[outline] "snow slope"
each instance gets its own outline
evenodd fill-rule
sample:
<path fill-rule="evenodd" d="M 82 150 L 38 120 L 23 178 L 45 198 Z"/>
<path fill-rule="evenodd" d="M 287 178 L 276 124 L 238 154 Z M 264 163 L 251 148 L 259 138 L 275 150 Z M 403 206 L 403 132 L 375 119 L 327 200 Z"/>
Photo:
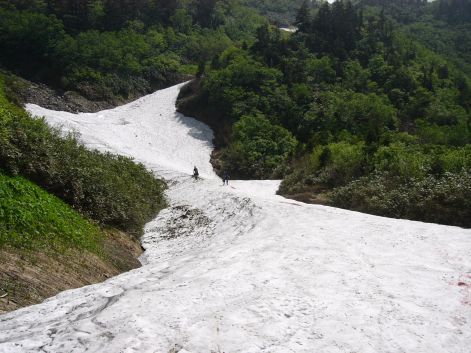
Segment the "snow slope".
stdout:
<path fill-rule="evenodd" d="M 180 85 L 156 93 L 128 105 L 100 113 L 74 115 L 27 106 L 32 113 L 46 116 L 51 124 L 78 130 L 87 146 L 132 156 L 169 180 L 168 197 L 172 205 L 146 227 L 143 243 L 147 251 L 142 259 L 144 266 L 99 284 L 65 292 L 38 305 L 0 316 L 0 352 L 123 352 L 176 353 L 217 352 L 236 353 L 267 352 L 274 353 L 297 352 L 471 352 L 471 231 L 458 228 L 383 218 L 315 205 L 307 205 L 273 195 L 278 184 L 270 181 L 234 182 L 225 188 L 212 172 L 209 162 L 211 132 L 206 126 L 176 113 L 174 105 Z M 195 163 L 207 178 L 195 183 L 189 176 Z"/>

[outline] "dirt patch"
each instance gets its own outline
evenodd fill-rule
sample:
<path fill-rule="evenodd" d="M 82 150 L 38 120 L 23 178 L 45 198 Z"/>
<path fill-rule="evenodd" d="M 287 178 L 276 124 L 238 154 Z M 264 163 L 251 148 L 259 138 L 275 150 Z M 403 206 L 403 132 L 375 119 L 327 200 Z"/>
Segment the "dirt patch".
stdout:
<path fill-rule="evenodd" d="M 26 251 L 10 248 L 0 249 L 0 314 L 38 303 L 65 290 L 101 282 L 108 278 L 141 266 L 138 258 L 143 251 L 138 241 L 119 231 L 110 229 L 105 231 L 106 235 L 104 243 L 104 254 L 100 256 L 83 250 L 69 249 L 63 254 L 52 253 L 46 250 Z"/>
<path fill-rule="evenodd" d="M 10 101 L 20 106 L 28 103 L 35 104 L 48 109 L 59 111 L 66 111 L 71 113 L 86 112 L 97 112 L 105 109 L 109 109 L 124 102 L 99 100 L 95 101 L 90 100 L 75 92 L 69 91 L 61 91 L 52 89 L 45 85 L 40 83 L 35 83 L 19 77 L 10 74 L 6 76 L 6 93 Z"/>
<path fill-rule="evenodd" d="M 280 195 L 286 198 L 295 200 L 301 202 L 312 204 L 327 205 L 329 205 L 329 197 L 328 193 L 308 192 L 302 192 L 300 193 L 290 194 L 280 193 Z"/>
<path fill-rule="evenodd" d="M 104 97 L 97 93 L 92 85 L 82 84 L 80 90 L 83 94 L 73 91 L 65 91 L 57 89 L 53 89 L 46 85 L 41 83 L 32 82 L 9 73 L 5 75 L 7 95 L 9 100 L 20 106 L 28 103 L 35 104 L 48 109 L 73 113 L 77 113 L 81 112 L 88 113 L 93 113 L 104 110 L 109 109 L 128 103 L 137 99 L 158 89 L 162 89 L 188 80 L 193 76 L 185 75 L 177 75 L 167 82 L 156 86 L 150 86 L 148 91 L 143 91 L 130 93 L 127 97 L 116 96 L 108 97 Z"/>
<path fill-rule="evenodd" d="M 168 240 L 181 237 L 194 236 L 204 237 L 212 234 L 211 220 L 199 209 L 193 209 L 187 206 L 176 206 L 172 208 L 168 218 L 165 222 L 163 226 L 152 229 L 159 234 L 161 239 Z"/>

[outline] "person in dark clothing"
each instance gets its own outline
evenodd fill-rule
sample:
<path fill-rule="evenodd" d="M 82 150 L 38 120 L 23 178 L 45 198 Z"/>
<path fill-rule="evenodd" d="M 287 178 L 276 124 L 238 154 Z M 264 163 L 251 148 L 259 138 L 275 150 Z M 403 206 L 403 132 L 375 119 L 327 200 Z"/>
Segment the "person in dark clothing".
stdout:
<path fill-rule="evenodd" d="M 223 185 L 228 185 L 229 180 L 229 176 L 227 172 L 225 171 L 223 174 Z"/>
<path fill-rule="evenodd" d="M 199 178 L 199 172 L 196 166 L 195 165 L 193 172 L 193 178 L 196 180 L 200 179 Z"/>

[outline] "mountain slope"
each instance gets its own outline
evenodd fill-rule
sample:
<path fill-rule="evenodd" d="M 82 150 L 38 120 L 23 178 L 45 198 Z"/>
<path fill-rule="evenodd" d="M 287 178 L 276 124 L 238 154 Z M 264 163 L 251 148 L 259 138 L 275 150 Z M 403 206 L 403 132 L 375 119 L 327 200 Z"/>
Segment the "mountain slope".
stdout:
<path fill-rule="evenodd" d="M 138 257 L 143 252 L 137 239 L 146 224 L 166 205 L 163 196 L 164 184 L 143 167 L 135 164 L 129 159 L 109 154 L 105 155 L 85 149 L 73 136 L 61 136 L 60 130 L 50 128 L 42 119 L 34 119 L 12 101 L 16 101 L 11 89 L 11 78 L 0 71 L 0 313 L 39 303 L 64 290 L 100 282 L 107 278 L 140 266 Z"/>
<path fill-rule="evenodd" d="M 213 173 L 209 161 L 212 133 L 206 126 L 176 113 L 174 106 L 180 85 L 156 93 L 123 107 L 95 114 L 72 115 L 47 111 L 34 106 L 28 107 L 33 113 L 46 115 L 49 123 L 79 130 L 86 146 L 132 156 L 170 181 L 167 196 L 172 206 L 147 226 L 143 241 L 146 250 L 143 267 L 111 279 L 105 283 L 63 293 L 40 305 L 20 310 L 0 317 L 0 352 L 134 352 L 349 352 L 353 351 L 370 352 L 467 352 L 471 338 L 471 262 L 471 231 L 458 228 L 383 218 L 316 205 L 307 205 L 275 196 L 278 183 L 271 181 L 231 182 L 231 187 L 223 187 Z M 189 177 L 194 163 L 206 178 L 196 183 Z"/>

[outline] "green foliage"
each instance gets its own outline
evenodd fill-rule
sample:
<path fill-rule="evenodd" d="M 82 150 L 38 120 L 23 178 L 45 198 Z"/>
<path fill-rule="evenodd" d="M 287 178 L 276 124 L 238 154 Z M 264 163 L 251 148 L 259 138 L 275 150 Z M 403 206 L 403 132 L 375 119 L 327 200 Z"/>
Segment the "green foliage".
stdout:
<path fill-rule="evenodd" d="M 331 186 L 342 185 L 356 178 L 362 174 L 365 161 L 364 149 L 364 145 L 362 142 L 355 144 L 344 142 L 340 142 L 336 143 L 332 143 L 324 147 L 317 147 L 313 152 L 311 159 L 317 164 L 318 168 L 317 172 L 320 172 L 319 178 L 321 183 Z"/>
<path fill-rule="evenodd" d="M 418 218 L 418 197 L 407 193 L 407 185 L 423 185 L 431 212 L 435 212 L 439 185 L 454 193 L 458 192 L 456 181 L 469 170 L 469 154 L 471 114 L 471 86 L 464 72 L 438 50 L 434 52 L 420 35 L 410 35 L 409 31 L 417 20 L 434 22 L 431 5 L 415 1 L 385 1 L 368 0 L 361 7 L 347 1 L 330 4 L 324 2 L 314 12 L 305 2 L 295 19 L 299 30 L 291 36 L 282 36 L 276 28 L 263 25 L 257 30 L 255 42 L 247 50 L 231 48 L 213 60 L 210 68 L 202 78 L 199 106 L 208 105 L 218 112 L 217 117 L 226 130 L 217 131 L 217 135 L 226 134 L 222 165 L 234 175 L 256 178 L 279 175 L 285 177 L 279 192 L 286 194 L 322 193 L 326 198 L 330 191 L 353 185 L 359 180 L 368 180 L 377 174 L 377 188 L 394 195 L 394 191 L 402 190 L 397 202 L 408 202 L 408 213 L 388 212 L 389 206 L 375 206 L 392 216 L 401 215 Z M 274 126 L 287 129 L 298 142 L 290 159 L 278 162 L 281 167 L 265 169 L 261 161 L 270 160 L 273 143 L 278 142 L 268 133 L 262 136 L 252 133 L 249 138 L 241 138 L 240 129 L 246 125 L 248 117 L 254 118 L 264 116 Z M 448 197 L 457 200 L 445 204 L 451 211 L 463 202 L 456 194 Z M 443 221 L 457 224 L 457 218 L 444 211 Z M 471 52 L 464 45 L 458 51 L 465 56 Z M 249 121 L 257 130 L 266 131 L 264 127 Z M 266 149 L 261 148 L 253 141 L 262 141 Z M 232 135 L 227 130 L 227 124 L 232 125 Z M 436 42 L 452 37 L 447 34 Z M 340 195 L 335 202 L 340 205 Z"/>
<path fill-rule="evenodd" d="M 294 21 L 298 10 L 302 5 L 304 0 L 243 0 L 247 5 L 257 10 L 262 14 L 267 17 L 273 22 L 280 26 L 287 26 L 291 25 Z"/>
<path fill-rule="evenodd" d="M 0 63 L 10 70 L 37 81 L 41 81 L 60 89 L 77 91 L 87 98 L 94 100 L 108 100 L 113 101 L 132 98 L 184 80 L 188 65 L 197 65 L 218 55 L 235 41 L 251 40 L 256 27 L 265 21 L 254 12 L 235 1 L 206 0 L 202 1 L 156 0 L 128 1 L 89 0 L 80 2 L 67 0 L 45 0 L 42 7 L 38 2 L 25 2 L 21 0 L 15 0 L 10 2 L 0 1 Z"/>
<path fill-rule="evenodd" d="M 350 91 L 340 91 L 336 92 L 326 92 L 319 95 L 315 103 L 311 105 L 305 114 L 305 118 L 301 122 L 302 126 L 298 129 L 304 133 L 310 129 L 310 134 L 319 136 L 327 133 L 338 137 L 342 132 L 347 131 L 354 135 L 359 136 L 371 143 L 378 141 L 381 135 L 388 131 L 397 129 L 397 123 L 396 112 L 386 97 L 382 97 L 373 93 L 369 94 L 357 93 Z"/>
<path fill-rule="evenodd" d="M 438 154 L 436 163 L 434 164 L 439 166 L 441 172 L 445 171 L 449 173 L 459 173 L 463 171 L 467 171 L 471 170 L 471 145 L 468 145 L 463 148 L 457 148 L 453 149 L 449 148 L 442 149 L 441 153 Z"/>
<path fill-rule="evenodd" d="M 296 146 L 296 139 L 285 129 L 280 126 L 274 125 L 266 118 L 262 115 L 244 116 L 234 125 L 233 134 L 233 143 L 224 152 L 225 155 L 223 168 L 231 173 L 231 175 L 238 175 L 243 178 L 252 177 L 263 179 L 271 177 L 281 172 L 286 162 L 293 152 Z"/>
<path fill-rule="evenodd" d="M 375 169 L 379 171 L 388 171 L 393 175 L 401 177 L 407 180 L 408 178 L 419 179 L 423 179 L 431 172 L 432 164 L 432 156 L 423 152 L 421 148 L 419 147 L 408 146 L 402 143 L 393 143 L 392 145 L 380 147 L 374 156 L 374 161 Z"/>
<path fill-rule="evenodd" d="M 269 68 L 257 61 L 250 58 L 245 54 L 239 50 L 230 49 L 221 56 L 220 61 L 220 65 L 225 65 L 221 69 L 208 72 L 204 84 L 204 90 L 211 94 L 209 103 L 218 108 L 222 114 L 228 117 L 236 119 L 241 116 L 254 114 L 258 112 L 262 112 L 273 121 L 278 121 L 282 119 L 285 113 L 289 108 L 290 103 L 287 99 L 286 87 L 278 83 L 283 74 L 278 70 Z"/>
<path fill-rule="evenodd" d="M 467 22 L 471 21 L 471 2 L 464 0 L 440 0 L 436 2 L 438 2 L 436 16 L 444 19 L 451 23 L 458 23 Z"/>
<path fill-rule="evenodd" d="M 60 132 L 47 126 L 43 120 L 32 118 L 21 109 L 8 103 L 1 93 L 0 85 L 0 168 L 12 175 L 22 175 L 58 197 L 86 216 L 102 224 L 110 225 L 137 235 L 141 232 L 143 225 L 164 206 L 163 191 L 163 184 L 141 165 L 134 163 L 128 158 L 87 150 L 77 142 L 75 136 L 61 136 Z"/>
<path fill-rule="evenodd" d="M 60 200 L 44 191 L 37 186 L 21 177 L 9 177 L 0 172 L 0 247 L 9 246 L 25 249 L 33 249 L 43 248 L 48 251 L 52 250 L 59 251 L 64 247 L 72 246 L 96 252 L 100 252 L 102 235 L 98 227 L 82 218 L 77 212 Z"/>
<path fill-rule="evenodd" d="M 51 71 L 52 58 L 50 56 L 58 42 L 65 34 L 62 23 L 54 17 L 40 13 L 28 12 L 20 12 L 4 10 L 0 6 L 0 60 L 6 66 L 14 67 L 14 65 L 19 68 L 27 75 L 37 78 L 43 78 L 52 74 Z"/>
<path fill-rule="evenodd" d="M 307 188 L 326 189 L 345 184 L 359 177 L 364 173 L 365 162 L 364 142 L 355 143 L 343 142 L 333 143 L 323 146 L 317 146 L 308 157 L 303 159 L 296 167 L 283 181 L 280 187 L 280 192 L 286 194 L 293 194 L 302 192 Z"/>
<path fill-rule="evenodd" d="M 471 172 L 463 172 L 456 173 L 447 173 L 442 177 L 429 176 L 424 179 L 413 179 L 406 181 L 395 178 L 387 174 L 375 174 L 361 178 L 343 187 L 334 190 L 331 196 L 331 204 L 335 206 L 383 216 L 412 219 L 428 222 L 449 224 L 466 227 L 471 227 Z"/>
<path fill-rule="evenodd" d="M 95 98 L 110 98 L 116 96 L 121 96 L 127 98 L 130 93 L 145 93 L 156 87 L 169 84 L 177 80 L 182 69 L 180 56 L 167 50 L 169 45 L 165 34 L 152 29 L 143 34 L 131 29 L 125 29 L 115 32 L 105 32 L 91 31 L 83 32 L 75 37 L 67 36 L 56 45 L 54 56 L 62 66 L 62 75 L 61 82 L 65 87 L 76 90 L 88 97 Z"/>
<path fill-rule="evenodd" d="M 318 83 L 316 84 L 325 83 L 332 83 L 335 81 L 336 75 L 331 58 L 327 56 L 323 56 L 319 58 L 314 57 L 307 60 L 306 65 L 306 69 L 309 79 L 313 83 Z"/>
<path fill-rule="evenodd" d="M 441 21 L 426 19 L 426 18 L 418 22 L 415 22 L 401 28 L 408 36 L 413 38 L 420 42 L 432 50 L 446 57 L 449 62 L 454 64 L 469 75 L 471 74 L 471 25 L 467 23 L 452 26 Z"/>

